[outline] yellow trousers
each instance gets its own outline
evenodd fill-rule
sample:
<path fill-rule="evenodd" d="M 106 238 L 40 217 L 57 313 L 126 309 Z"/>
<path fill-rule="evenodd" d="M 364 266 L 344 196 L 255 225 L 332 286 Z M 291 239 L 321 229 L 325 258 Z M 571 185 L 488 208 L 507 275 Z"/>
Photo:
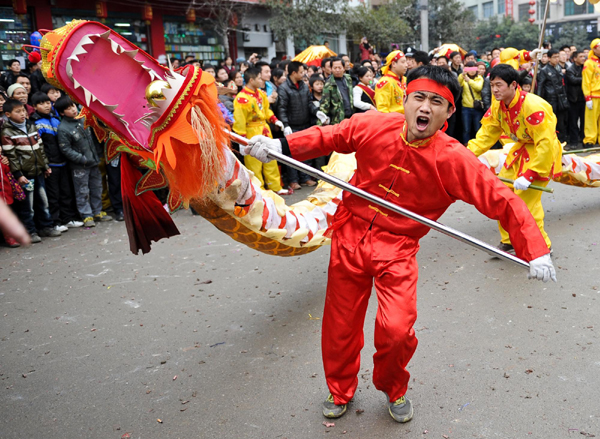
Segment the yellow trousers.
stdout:
<path fill-rule="evenodd" d="M 244 157 L 244 162 L 246 167 L 253 172 L 256 177 L 261 181 L 261 188 L 265 188 L 265 182 L 267 188 L 275 192 L 282 190 L 280 179 L 280 174 L 277 162 L 274 160 L 267 163 L 263 163 L 257 159 L 248 155 Z"/>
<path fill-rule="evenodd" d="M 511 185 L 507 185 L 517 196 L 523 200 L 531 213 L 548 247 L 551 248 L 551 242 L 547 234 L 544 229 L 544 211 L 541 201 L 542 191 L 530 189 L 523 191 L 514 189 Z M 513 168 L 507 169 L 503 168 L 498 176 L 514 180 L 518 178 L 516 172 Z M 511 244 L 508 232 L 507 233 L 499 223 L 499 228 L 501 236 L 501 242 L 507 244 Z M 550 181 L 541 181 L 535 180 L 532 184 L 539 186 L 546 187 Z"/>
<path fill-rule="evenodd" d="M 598 138 L 600 134 L 600 99 L 596 98 L 592 98 L 593 106 L 591 110 L 586 107 L 585 114 L 585 121 L 584 132 L 585 136 L 583 142 L 585 144 L 594 144 L 598 143 Z"/>

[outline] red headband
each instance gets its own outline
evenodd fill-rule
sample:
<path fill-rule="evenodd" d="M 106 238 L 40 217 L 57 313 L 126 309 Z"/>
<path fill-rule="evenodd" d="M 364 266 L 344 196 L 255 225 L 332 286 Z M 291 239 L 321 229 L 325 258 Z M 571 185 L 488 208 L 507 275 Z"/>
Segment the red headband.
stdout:
<path fill-rule="evenodd" d="M 446 87 L 433 80 L 426 78 L 420 78 L 409 82 L 406 93 L 407 96 L 412 93 L 417 91 L 421 91 L 434 93 L 444 98 L 449 102 L 452 107 L 455 107 L 454 99 L 453 95 L 450 90 Z"/>

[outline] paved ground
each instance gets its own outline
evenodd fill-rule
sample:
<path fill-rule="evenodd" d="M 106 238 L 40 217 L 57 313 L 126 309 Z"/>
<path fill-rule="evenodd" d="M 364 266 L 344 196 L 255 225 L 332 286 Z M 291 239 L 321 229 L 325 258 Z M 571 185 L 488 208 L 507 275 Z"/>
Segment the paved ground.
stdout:
<path fill-rule="evenodd" d="M 182 235 L 156 244 L 151 253 L 143 257 L 130 255 L 123 223 L 102 224 L 91 230 L 72 230 L 59 239 L 47 239 L 29 249 L 0 249 L 0 374 L 0 438 L 302 438 L 325 437 L 372 438 L 578 438 L 600 436 L 600 299 L 600 229 L 600 190 L 574 188 L 555 184 L 555 196 L 544 195 L 549 233 L 552 237 L 559 282 L 551 285 L 526 280 L 526 272 L 432 231 L 423 241 L 420 253 L 419 312 L 416 328 L 420 344 L 410 367 L 412 378 L 409 394 L 415 405 L 415 419 L 405 426 L 394 423 L 384 409 L 384 397 L 371 386 L 373 324 L 377 300 L 373 297 L 365 327 L 366 338 L 358 392 L 346 416 L 327 429 L 320 411 L 326 392 L 320 355 L 320 328 L 329 250 L 325 248 L 304 257 L 280 258 L 259 254 L 230 240 L 202 219 L 183 211 L 175 216 Z M 495 244 L 499 241 L 495 223 L 484 218 L 470 206 L 456 204 L 441 221 Z"/>

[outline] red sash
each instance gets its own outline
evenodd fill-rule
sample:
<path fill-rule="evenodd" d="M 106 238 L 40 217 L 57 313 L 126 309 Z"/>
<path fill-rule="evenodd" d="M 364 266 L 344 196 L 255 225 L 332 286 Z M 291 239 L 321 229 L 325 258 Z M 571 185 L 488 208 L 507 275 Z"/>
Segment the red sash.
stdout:
<path fill-rule="evenodd" d="M 362 89 L 364 93 L 366 93 L 370 99 L 374 107 L 375 105 L 376 107 L 375 100 L 375 92 L 369 87 L 361 83 L 358 84 L 358 87 Z"/>

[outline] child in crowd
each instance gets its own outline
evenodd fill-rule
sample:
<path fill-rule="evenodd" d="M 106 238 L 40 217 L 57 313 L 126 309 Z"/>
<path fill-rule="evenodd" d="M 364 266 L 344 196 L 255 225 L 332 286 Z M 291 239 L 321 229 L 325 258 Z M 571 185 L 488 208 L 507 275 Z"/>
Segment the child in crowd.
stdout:
<path fill-rule="evenodd" d="M 53 116 L 59 119 L 60 118 L 54 107 L 55 102 L 62 96 L 62 92 L 53 85 L 48 83 L 44 83 L 41 87 L 41 92 L 45 94 L 49 97 L 52 104 L 52 110 Z"/>
<path fill-rule="evenodd" d="M 56 229 L 65 233 L 69 228 L 82 227 L 84 222 L 78 221 L 79 215 L 75 207 L 74 196 L 70 172 L 66 159 L 60 150 L 57 137 L 60 121 L 54 116 L 50 97 L 42 92 L 35 92 L 31 99 L 32 104 L 36 111 L 31 117 L 41 137 L 47 159 L 52 172 L 46 179 L 46 189 L 50 213 Z"/>
<path fill-rule="evenodd" d="M 318 108 L 320 107 L 320 102 L 322 97 L 324 85 L 324 81 L 323 77 L 319 74 L 314 74 L 309 77 L 309 82 L 311 93 L 311 104 Z M 311 125 L 317 125 L 317 116 L 311 116 Z"/>
<path fill-rule="evenodd" d="M 62 119 L 57 131 L 59 148 L 69 163 L 72 174 L 77 207 L 86 227 L 95 227 L 96 221 L 103 222 L 113 220 L 102 209 L 102 178 L 99 168 L 100 158 L 89 131 L 84 128 L 83 119 L 76 119 L 78 112 L 77 107 L 67 95 L 56 100 L 55 107 Z"/>
<path fill-rule="evenodd" d="M 3 110 L 8 120 L 3 126 L 1 135 L 2 153 L 8 158 L 10 169 L 17 181 L 25 190 L 25 200 L 15 203 L 15 209 L 30 235 L 33 243 L 41 242 L 40 236 L 55 237 L 60 236 L 61 232 L 53 228 L 53 224 L 49 211 L 48 201 L 45 188 L 45 177 L 49 176 L 52 172 L 47 160 L 42 143 L 35 125 L 27 119 L 27 113 L 23 103 L 13 99 L 9 99 L 4 103 Z"/>

